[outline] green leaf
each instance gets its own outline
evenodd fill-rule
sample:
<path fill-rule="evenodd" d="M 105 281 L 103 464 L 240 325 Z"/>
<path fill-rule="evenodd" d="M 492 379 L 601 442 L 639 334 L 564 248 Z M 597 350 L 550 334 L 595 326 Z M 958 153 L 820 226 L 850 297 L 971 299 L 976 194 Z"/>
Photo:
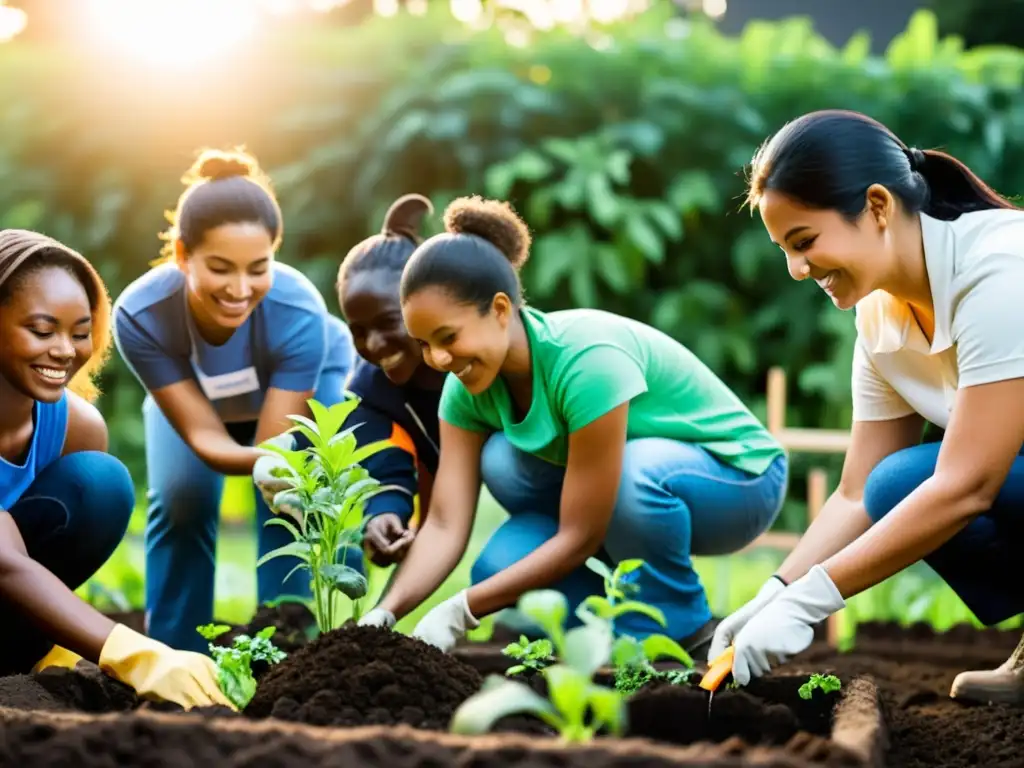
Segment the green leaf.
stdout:
<path fill-rule="evenodd" d="M 256 565 L 258 567 L 271 560 L 276 558 L 289 556 L 296 557 L 308 564 L 310 560 L 311 549 L 310 544 L 304 541 L 295 541 L 271 551 L 259 558 Z"/>
<path fill-rule="evenodd" d="M 664 256 L 664 244 L 661 238 L 648 221 L 638 216 L 632 216 L 627 220 L 626 229 L 626 234 L 630 242 L 650 261 L 656 263 L 662 263 Z"/>
<path fill-rule="evenodd" d="M 273 517 L 266 521 L 265 526 L 268 527 L 274 525 L 286 528 L 296 540 L 301 540 L 303 537 L 301 533 L 292 521 L 285 517 Z"/>
<path fill-rule="evenodd" d="M 589 557 L 585 562 L 586 567 L 598 575 L 607 582 L 613 581 L 613 571 L 605 562 L 595 557 Z"/>
<path fill-rule="evenodd" d="M 667 657 L 678 661 L 688 668 L 692 668 L 694 663 L 689 654 L 675 641 L 665 635 L 656 634 L 647 636 L 642 642 L 642 649 L 645 657 L 652 662 Z"/>
<path fill-rule="evenodd" d="M 478 693 L 465 700 L 455 711 L 449 726 L 451 732 L 458 734 L 473 735 L 487 733 L 497 721 L 507 716 L 520 713 L 532 713 L 540 716 L 548 722 L 556 721 L 557 716 L 550 703 L 526 685 L 518 682 L 505 680 L 498 676 L 490 676 L 490 680 L 497 679 L 500 683 L 487 685 Z"/>
<path fill-rule="evenodd" d="M 543 674 L 546 679 L 551 703 L 568 726 L 580 726 L 584 724 L 588 703 L 588 694 L 591 683 L 589 674 L 569 665 L 559 664 L 543 669 Z"/>
<path fill-rule="evenodd" d="M 639 569 L 645 564 L 645 560 L 638 558 L 620 560 L 616 565 L 614 575 L 616 581 L 622 577 Z"/>
<path fill-rule="evenodd" d="M 588 691 L 588 700 L 595 722 L 595 729 L 606 725 L 613 736 L 620 737 L 625 733 L 628 720 L 628 711 L 625 701 L 625 697 L 618 691 L 591 684 Z"/>
<path fill-rule="evenodd" d="M 613 636 L 610 624 L 596 622 L 576 627 L 566 633 L 562 653 L 562 662 L 578 671 L 589 679 L 598 669 L 610 660 Z"/>
<path fill-rule="evenodd" d="M 363 574 L 349 566 L 335 563 L 322 566 L 319 570 L 321 577 L 339 591 L 354 600 L 364 597 L 368 590 L 368 583 L 366 578 Z"/>
<path fill-rule="evenodd" d="M 211 641 L 231 630 L 230 625 L 218 624 L 206 624 L 197 627 L 197 632 L 204 638 Z"/>
<path fill-rule="evenodd" d="M 627 613 L 639 613 L 648 617 L 655 621 L 662 626 L 666 626 L 666 621 L 663 612 L 659 609 L 653 606 L 637 601 L 625 601 L 612 606 L 610 618 L 614 619 Z"/>
<path fill-rule="evenodd" d="M 517 606 L 518 610 L 531 619 L 558 645 L 559 641 L 563 634 L 563 628 L 569 613 L 568 599 L 559 591 L 550 589 L 528 591 L 519 600 Z"/>
<path fill-rule="evenodd" d="M 647 658 L 644 654 L 643 647 L 640 641 L 633 637 L 628 635 L 622 635 L 616 638 L 612 648 L 611 657 L 611 662 L 616 668 L 638 664 Z"/>
<path fill-rule="evenodd" d="M 267 640 L 275 634 L 277 628 L 275 626 L 271 625 L 259 631 L 256 635 L 257 638 L 263 639 Z"/>

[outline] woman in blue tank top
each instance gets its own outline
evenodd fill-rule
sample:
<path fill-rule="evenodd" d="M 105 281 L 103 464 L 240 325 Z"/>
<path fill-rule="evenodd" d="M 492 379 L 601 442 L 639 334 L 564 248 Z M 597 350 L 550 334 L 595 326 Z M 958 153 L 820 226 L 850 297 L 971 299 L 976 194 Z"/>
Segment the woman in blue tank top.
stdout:
<path fill-rule="evenodd" d="M 204 151 L 185 178 L 187 186 L 176 207 L 161 263 L 131 284 L 119 297 L 114 308 L 114 335 L 119 351 L 146 390 L 144 417 L 149 502 L 146 535 L 146 597 L 148 634 L 174 646 L 202 651 L 206 646 L 195 627 L 213 620 L 214 560 L 220 499 L 225 475 L 250 475 L 261 450 L 253 446 L 283 433 L 292 425 L 287 416 L 308 413 L 307 399 L 313 397 L 328 406 L 340 401 L 353 356 L 351 337 L 343 322 L 330 316 L 318 291 L 300 272 L 274 260 L 282 235 L 282 215 L 267 179 L 248 154 Z M 258 599 L 263 602 L 283 594 L 309 595 L 308 580 L 301 571 L 284 581 L 298 561 L 281 556 L 258 568 Z M 272 515 L 261 493 L 256 494 L 260 555 L 289 542 L 287 529 L 263 525 Z"/>
<path fill-rule="evenodd" d="M 218 689 L 216 668 L 207 656 L 176 651 L 104 616 L 74 594 L 110 557 L 125 533 L 134 504 L 133 482 L 123 463 L 107 453 L 108 433 L 104 419 L 91 402 L 98 394 L 91 377 L 100 370 L 110 345 L 110 305 L 104 283 L 84 257 L 44 235 L 21 230 L 4 230 L 0 232 L 0 426 L 0 595 L 6 624 L 0 640 L 0 675 L 17 674 L 52 666 L 72 668 L 83 657 L 98 664 L 104 672 L 135 688 L 140 695 L 173 701 L 184 706 L 229 704 Z"/>

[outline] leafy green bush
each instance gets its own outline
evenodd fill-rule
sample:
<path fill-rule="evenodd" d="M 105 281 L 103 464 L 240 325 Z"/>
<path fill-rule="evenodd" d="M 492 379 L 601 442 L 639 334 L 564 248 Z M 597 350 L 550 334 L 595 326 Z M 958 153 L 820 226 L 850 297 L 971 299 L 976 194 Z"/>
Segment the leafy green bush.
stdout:
<path fill-rule="evenodd" d="M 527 295 L 538 307 L 598 306 L 652 323 L 690 346 L 762 416 L 766 370 L 777 363 L 797 377 L 787 419 L 795 425 L 832 427 L 848 426 L 853 313 L 837 313 L 821 292 L 791 280 L 756 216 L 741 209 L 745 167 L 759 143 L 791 117 L 825 106 L 861 110 L 883 121 L 914 146 L 947 148 L 1005 194 L 1024 190 L 1024 54 L 1010 47 L 963 51 L 956 39 L 937 40 L 933 17 L 922 11 L 882 58 L 871 58 L 862 36 L 838 50 L 816 35 L 805 19 L 750 24 L 737 39 L 723 38 L 709 24 L 672 19 L 665 2 L 638 20 L 607 27 L 600 36 L 576 37 L 559 30 L 536 34 L 528 47 L 507 44 L 497 29 L 474 31 L 456 24 L 440 8 L 423 18 L 378 19 L 354 30 L 302 30 L 270 37 L 229 65 L 189 76 L 160 76 L 84 59 L 73 50 L 38 50 L 27 44 L 0 45 L 0 227 L 34 227 L 65 240 L 94 259 L 115 295 L 156 257 L 163 214 L 176 200 L 179 176 L 200 145 L 246 143 L 270 168 L 287 218 L 282 258 L 304 268 L 335 306 L 332 284 L 339 260 L 352 244 L 379 228 L 383 212 L 395 195 L 414 190 L 431 196 L 439 207 L 460 194 L 477 193 L 510 198 L 535 231 L 535 254 L 523 272 Z M 123 457 L 142 456 L 141 392 L 124 365 L 117 359 L 109 366 L 101 407 L 111 421 L 112 450 Z M 803 467 L 798 461 L 791 486 L 798 495 Z M 800 503 L 783 514 L 789 528 Z"/>

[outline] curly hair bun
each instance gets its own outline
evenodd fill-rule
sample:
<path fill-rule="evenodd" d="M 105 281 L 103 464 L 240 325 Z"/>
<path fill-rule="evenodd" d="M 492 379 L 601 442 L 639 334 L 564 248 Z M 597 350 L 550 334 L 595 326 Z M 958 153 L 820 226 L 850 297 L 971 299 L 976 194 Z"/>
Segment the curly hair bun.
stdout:
<path fill-rule="evenodd" d="M 418 231 L 424 216 L 433 213 L 434 209 L 430 200 L 423 195 L 412 193 L 402 196 L 393 202 L 386 213 L 382 230 L 382 234 L 396 234 L 418 242 Z"/>
<path fill-rule="evenodd" d="M 258 175 L 259 164 L 253 156 L 241 151 L 228 152 L 217 150 L 204 150 L 196 161 L 187 175 L 188 180 L 219 180 L 234 177 L 254 177 Z"/>
<path fill-rule="evenodd" d="M 445 230 L 453 234 L 468 234 L 478 236 L 490 242 L 502 252 L 517 270 L 528 260 L 531 241 L 531 236 L 527 225 L 507 202 L 485 199 L 479 196 L 457 198 L 447 208 L 444 215 Z"/>

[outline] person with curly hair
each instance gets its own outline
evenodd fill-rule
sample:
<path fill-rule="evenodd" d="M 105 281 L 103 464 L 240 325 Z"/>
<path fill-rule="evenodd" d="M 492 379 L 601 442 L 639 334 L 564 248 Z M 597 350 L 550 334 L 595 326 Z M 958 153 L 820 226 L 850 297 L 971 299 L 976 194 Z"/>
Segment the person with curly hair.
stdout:
<path fill-rule="evenodd" d="M 360 399 L 348 422 L 360 425 L 355 434 L 360 445 L 385 440 L 392 446 L 368 458 L 362 465 L 385 488 L 366 503 L 365 543 L 371 560 L 386 567 L 403 560 L 429 506 L 432 483 L 438 467 L 440 444 L 438 409 L 445 375 L 425 365 L 419 342 L 409 336 L 404 324 L 399 296 L 399 283 L 403 268 L 421 240 L 417 231 L 424 215 L 434 211 L 429 199 L 412 193 L 398 198 L 387 211 L 381 232 L 353 246 L 340 265 L 337 281 L 339 305 L 351 333 L 358 356 L 346 388 Z"/>
<path fill-rule="evenodd" d="M 289 543 L 291 535 L 283 526 L 266 526 L 273 497 L 272 462 L 254 474 L 257 460 L 268 453 L 258 445 L 272 438 L 284 448 L 296 448 L 289 415 L 310 413 L 307 401 L 311 397 L 328 406 L 341 401 L 353 358 L 352 341 L 346 325 L 328 313 L 323 299 L 308 277 L 274 258 L 282 238 L 282 215 L 268 181 L 248 153 L 204 150 L 183 180 L 187 185 L 172 216 L 162 261 L 123 291 L 114 308 L 114 334 L 119 351 L 148 394 L 143 405 L 149 506 L 145 538 L 147 633 L 176 647 L 206 651 L 206 643 L 195 628 L 212 620 L 217 520 L 225 475 L 254 475 L 260 555 Z M 299 561 L 293 557 L 276 557 L 257 568 L 258 600 L 268 601 L 284 593 L 305 596 L 310 594 L 307 575 L 300 571 L 285 579 Z"/>
<path fill-rule="evenodd" d="M 462 558 L 472 526 L 482 482 L 509 514 L 472 565 L 471 586 L 433 608 L 417 624 L 413 635 L 446 651 L 484 616 L 514 605 L 526 591 L 553 587 L 567 596 L 572 610 L 589 595 L 604 594 L 602 579 L 584 566 L 593 555 L 612 567 L 626 559 L 643 559 L 643 566 L 628 575 L 640 599 L 663 612 L 666 628 L 642 613 L 629 613 L 616 620 L 617 629 L 638 638 L 665 631 L 693 655 L 709 643 L 714 628 L 706 596 L 691 556 L 736 553 L 770 527 L 782 507 L 788 476 L 787 458 L 781 446 L 732 391 L 686 347 L 649 325 L 593 308 L 543 312 L 525 303 L 518 273 L 528 257 L 531 238 L 527 226 L 507 203 L 473 197 L 455 200 L 444 213 L 445 232 L 425 241 L 408 260 L 402 275 L 400 294 L 404 325 L 421 346 L 426 364 L 446 375 L 439 408 L 441 451 L 429 512 L 389 593 L 360 623 L 390 627 L 435 591 Z"/>

